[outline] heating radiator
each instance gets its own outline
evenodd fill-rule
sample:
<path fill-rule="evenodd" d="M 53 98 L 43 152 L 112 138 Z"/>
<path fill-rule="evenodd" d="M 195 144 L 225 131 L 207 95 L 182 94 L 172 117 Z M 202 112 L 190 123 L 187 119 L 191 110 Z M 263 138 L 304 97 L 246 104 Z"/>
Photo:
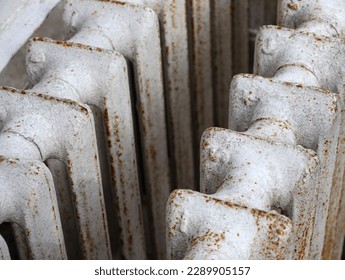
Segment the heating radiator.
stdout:
<path fill-rule="evenodd" d="M 343 189 L 344 154 L 342 55 L 344 26 L 340 12 L 345 5 L 344 1 L 236 0 L 132 0 L 122 1 L 100 0 L 33 1 L 19 0 L 0 0 L 0 124 L 0 259 L 315 259 L 337 259 L 341 257 L 345 226 L 345 193 Z M 274 23 L 278 11 L 278 26 L 258 26 Z M 247 72 L 253 63 L 254 74 L 237 74 Z"/>

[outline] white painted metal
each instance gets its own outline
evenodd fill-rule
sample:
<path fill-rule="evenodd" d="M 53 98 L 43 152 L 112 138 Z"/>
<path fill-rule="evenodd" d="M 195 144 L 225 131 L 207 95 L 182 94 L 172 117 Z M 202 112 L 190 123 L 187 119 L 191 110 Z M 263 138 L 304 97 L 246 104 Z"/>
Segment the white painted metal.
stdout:
<path fill-rule="evenodd" d="M 9 260 L 11 259 L 8 247 L 6 243 L 6 242 L 0 234 L 0 260 Z"/>
<path fill-rule="evenodd" d="M 322 86 L 336 92 L 342 92 L 343 78 L 342 61 L 336 58 L 343 48 L 342 41 L 310 34 L 304 31 L 329 31 L 329 22 L 325 21 L 317 25 L 302 21 L 301 32 L 275 27 L 263 27 L 257 37 L 255 69 L 256 73 L 274 79 L 265 79 L 253 76 L 238 77 L 234 79 L 231 90 L 230 128 L 239 129 L 243 133 L 237 133 L 224 129 L 211 129 L 206 131 L 201 142 L 201 191 L 212 194 L 204 199 L 192 198 L 195 193 L 183 191 L 174 193 L 169 203 L 168 222 L 169 231 L 168 238 L 169 258 L 182 258 L 261 258 L 257 255 L 251 255 L 252 249 L 250 245 L 262 248 L 262 244 L 268 241 L 266 237 L 252 241 L 257 232 L 254 226 L 245 226 L 238 236 L 244 236 L 239 243 L 244 245 L 244 252 L 235 247 L 234 237 L 225 233 L 230 231 L 227 226 L 234 220 L 240 224 L 245 222 L 238 219 L 239 215 L 232 214 L 229 222 L 222 222 L 228 214 L 223 214 L 219 224 L 215 222 L 210 224 L 208 216 L 213 209 L 205 204 L 216 197 L 222 204 L 227 203 L 239 205 L 245 208 L 280 212 L 291 219 L 294 235 L 285 245 L 282 251 L 287 256 L 294 259 L 319 258 L 327 252 L 327 232 L 326 223 L 334 224 L 333 216 L 339 208 L 339 195 L 336 203 L 332 198 L 331 193 L 335 198 L 341 189 L 337 175 L 343 174 L 343 160 L 336 156 L 336 151 L 343 152 L 342 144 L 338 143 L 340 130 L 342 100 L 335 95 L 318 87 Z M 205 233 L 207 228 L 218 233 L 217 238 L 222 240 L 222 245 L 213 247 Z M 296 10 L 299 2 L 283 1 L 289 9 Z M 307 15 L 305 20 L 309 20 L 308 15 L 320 9 L 320 5 L 315 9 L 300 12 Z M 303 154 L 307 160 L 301 160 L 292 155 L 298 151 Z M 331 18 L 332 9 L 319 16 Z M 335 169 L 335 164 L 340 165 L 340 171 Z M 203 222 L 198 218 L 201 211 L 203 218 Z M 274 258 L 279 259 L 283 255 L 277 254 Z M 220 232 L 224 232 L 222 239 L 218 236 Z M 223 251 L 223 246 L 228 246 L 227 251 Z M 330 5 L 325 5 L 321 8 L 327 9 Z M 226 252 L 236 252 L 227 256 Z M 252 239 L 246 239 L 250 233 Z M 332 188 L 333 174 L 335 176 Z M 331 64 L 324 63 L 332 60 Z"/>
<path fill-rule="evenodd" d="M 243 15 L 248 15 L 248 1 L 187 1 L 129 0 L 124 3 L 110 0 L 67 0 L 65 18 L 74 36 L 68 43 L 36 38 L 30 42 L 27 60 L 29 74 L 35 85 L 31 92 L 2 87 L 0 93 L 1 106 L 0 119 L 4 125 L 0 138 L 0 154 L 41 165 L 44 160 L 54 173 L 57 193 L 69 184 L 57 177 L 62 168 L 48 160 L 55 158 L 66 163 L 67 169 L 66 177 L 70 177 L 75 209 L 66 207 L 68 212 L 76 211 L 83 258 L 110 258 L 108 234 L 103 197 L 111 204 L 109 186 L 113 185 L 122 231 L 121 241 L 125 258 L 145 258 L 145 251 L 132 116 L 126 64 L 121 55 L 107 50 L 117 50 L 133 63 L 137 93 L 140 133 L 144 165 L 145 186 L 150 198 L 157 256 L 164 259 L 164 205 L 173 181 L 194 188 L 193 166 L 192 127 L 189 80 L 195 88 L 196 128 L 198 135 L 215 120 L 221 123 L 224 116 L 214 110 L 213 104 L 226 106 L 221 93 L 211 91 L 227 87 L 218 70 L 211 74 L 212 65 L 228 57 L 224 50 L 229 49 L 228 34 L 219 21 L 230 23 L 230 4 L 242 12 L 236 13 L 233 22 Z M 169 200 L 167 224 L 168 259 L 313 259 L 324 258 L 339 258 L 344 232 L 345 211 L 341 208 L 345 201 L 344 174 L 345 128 L 338 129 L 344 119 L 343 106 L 344 76 L 342 56 L 344 41 L 332 37 L 343 37 L 342 1 L 279 0 L 280 23 L 295 30 L 278 27 L 263 27 L 258 34 L 255 67 L 255 72 L 267 78 L 250 75 L 237 75 L 231 84 L 229 129 L 210 128 L 204 133 L 201 145 L 201 190 L 204 194 L 186 190 L 174 191 Z M 66 252 L 42 257 L 48 251 L 31 253 L 27 248 L 41 249 L 36 239 L 26 247 L 26 232 L 17 223 L 14 227 L 22 258 L 66 258 Z M 102 113 L 108 141 L 104 141 L 101 129 L 96 131 L 90 108 L 83 103 L 93 106 L 95 118 Z M 0 258 L 10 259 L 6 243 L 0 235 Z M 187 23 L 190 29 L 189 43 L 192 66 L 188 64 Z M 168 158 L 167 127 L 172 138 L 170 145 L 173 157 Z M 113 183 L 108 182 L 106 160 L 110 162 Z M 5 206 L 6 200 L 0 199 L 0 205 L 8 212 L 13 205 Z M 247 56 L 236 57 L 234 65 L 241 61 L 245 64 Z M 216 18 L 216 11 L 229 15 L 226 19 Z M 9 6 L 27 1 L 1 1 Z M 12 165 L 6 175 L 18 172 Z M 235 23 L 234 34 L 238 35 L 241 29 Z M 223 74 L 231 71 L 225 62 Z M 246 48 L 236 48 L 233 53 L 240 53 Z M 49 182 L 45 187 L 53 184 L 47 169 Z M 101 173 L 105 190 L 102 194 Z M 224 38 L 213 37 L 224 32 Z M 160 38 L 158 18 L 162 27 Z M 97 121 L 96 127 L 104 125 Z M 163 75 L 165 82 L 163 94 Z"/>
<path fill-rule="evenodd" d="M 279 73 L 279 79 L 292 82 L 301 83 L 310 86 L 318 86 L 329 90 L 333 92 L 342 92 L 341 87 L 344 75 L 344 72 L 339 54 L 344 50 L 344 41 L 329 37 L 321 37 L 311 33 L 301 32 L 296 32 L 295 30 L 273 26 L 265 26 L 261 28 L 260 33 L 257 38 L 257 46 L 262 46 L 262 50 L 256 52 L 256 60 L 254 72 L 266 77 L 271 77 Z M 322 60 L 313 58 L 322 55 Z M 331 61 L 333 63 L 325 63 Z"/>
<path fill-rule="evenodd" d="M 126 3 L 139 5 L 150 8 L 155 11 L 158 16 L 160 22 L 162 43 L 162 53 L 164 77 L 164 86 L 167 109 L 168 133 L 170 141 L 170 147 L 171 153 L 174 178 L 176 186 L 184 186 L 196 189 L 195 176 L 193 135 L 191 93 L 190 84 L 190 73 L 188 39 L 188 35 L 187 0 L 168 0 L 164 1 L 158 0 L 125 0 Z"/>
<path fill-rule="evenodd" d="M 327 88 L 331 88 L 335 92 L 339 93 L 341 99 L 344 100 L 343 73 L 340 53 L 344 47 L 344 42 L 340 40 L 331 40 L 322 36 L 326 36 L 340 38 L 344 38 L 345 27 L 345 23 L 342 12 L 345 2 L 336 0 L 330 1 L 321 0 L 311 1 L 303 1 L 280 1 L 280 11 L 278 19 L 281 24 L 286 27 L 295 28 L 300 31 L 312 32 L 317 35 L 317 40 L 325 43 L 317 43 L 319 50 L 318 54 L 324 59 L 318 59 L 318 65 L 313 64 L 312 67 L 323 67 L 328 62 L 327 73 L 323 72 L 315 71 L 317 78 L 320 79 L 320 86 Z M 335 172 L 333 178 L 333 185 L 330 197 L 330 201 L 327 222 L 326 234 L 324 240 L 323 259 L 340 259 L 343 246 L 345 231 L 344 221 L 345 221 L 344 199 L 345 195 L 344 172 L 344 156 L 345 148 L 344 144 L 345 134 L 345 127 L 343 124 L 339 138 L 339 142 L 337 150 L 337 159 Z M 318 75 L 328 75 L 327 82 Z M 344 110 L 342 110 L 342 122 L 344 125 L 345 115 Z M 324 57 L 325 52 L 331 49 L 330 56 Z"/>
<path fill-rule="evenodd" d="M 306 219 L 307 214 L 313 215 L 316 202 L 315 189 L 310 187 L 317 185 L 318 165 L 318 160 L 315 153 L 298 146 L 294 147 L 274 141 L 267 140 L 259 136 L 252 136 L 225 129 L 211 128 L 204 133 L 201 145 L 203 148 L 201 156 L 201 191 L 210 194 L 192 204 L 190 200 L 180 211 L 179 202 L 172 200 L 170 205 L 172 209 L 168 219 L 169 231 L 171 235 L 168 245 L 171 253 L 170 257 L 174 258 L 175 250 L 184 251 L 176 243 L 175 235 L 180 232 L 186 233 L 185 229 L 173 225 L 185 218 L 179 212 L 184 212 L 186 216 L 191 216 L 188 222 L 188 234 L 184 236 L 184 244 L 190 248 L 197 246 L 191 240 L 200 239 L 193 258 L 199 259 L 202 250 L 208 247 L 209 240 L 199 236 L 200 232 L 208 228 L 215 232 L 228 232 L 232 234 L 221 239 L 221 245 L 201 257 L 215 259 L 222 258 L 224 245 L 227 249 L 227 259 L 275 259 L 306 258 L 311 254 L 312 230 L 313 223 Z M 252 213 L 253 218 L 271 220 L 267 216 L 274 215 L 280 222 L 285 221 L 286 227 L 279 228 L 279 223 L 275 221 L 277 228 L 267 227 L 268 236 L 260 236 L 259 224 L 248 225 L 249 217 L 241 219 L 242 214 L 236 212 Z M 238 211 L 226 213 L 225 208 L 220 218 L 216 219 L 208 213 L 215 211 L 208 201 L 215 201 L 211 204 L 227 205 L 231 208 L 235 207 Z M 188 192 L 182 198 L 188 200 L 192 199 Z M 205 218 L 201 221 L 197 216 L 196 211 Z M 230 225 L 238 224 L 234 232 Z M 240 243 L 242 247 L 241 251 L 236 250 Z M 290 236 L 291 229 L 296 233 Z M 254 123 L 252 128 L 258 124 Z"/>
<path fill-rule="evenodd" d="M 16 52 L 20 49 L 33 33 L 42 23 L 51 10 L 60 0 L 0 0 L 0 73 Z"/>
<path fill-rule="evenodd" d="M 67 2 L 64 18 L 72 31 L 77 32 L 73 37 L 73 42 L 87 44 L 98 47 L 112 49 L 121 53 L 133 62 L 137 89 L 137 106 L 139 118 L 140 130 L 144 167 L 145 186 L 148 192 L 151 206 L 151 214 L 153 218 L 154 236 L 159 258 L 164 258 L 165 218 L 160 214 L 165 212 L 165 205 L 171 189 L 171 182 L 166 130 L 166 119 L 163 89 L 160 35 L 157 15 L 150 9 L 122 3 L 107 1 L 83 0 L 72 0 Z M 90 35 L 93 40 L 89 41 Z"/>
<path fill-rule="evenodd" d="M 290 220 L 286 217 L 277 213 L 270 213 L 246 207 L 221 200 L 215 197 L 188 190 L 177 190 L 172 193 L 168 203 L 168 218 L 167 222 L 168 230 L 168 258 L 175 259 L 239 259 L 282 259 L 291 257 L 286 252 L 285 248 L 289 242 L 292 232 L 292 225 Z"/>
<path fill-rule="evenodd" d="M 130 96 L 127 65 L 125 59 L 120 54 L 110 51 L 70 42 L 60 42 L 48 39 L 35 38 L 31 40 L 28 46 L 27 64 L 30 77 L 35 85 L 32 91 L 43 92 L 53 97 L 65 98 L 95 106 L 102 112 L 106 132 L 97 143 L 102 143 L 102 138 L 106 140 L 109 157 L 105 160 L 109 162 L 113 183 L 109 186 L 103 186 L 114 190 L 108 190 L 108 196 L 115 194 L 115 203 L 119 217 L 119 222 L 122 232 L 123 253 L 126 259 L 146 259 L 143 223 L 141 211 L 141 205 L 134 135 L 134 129 Z M 115 213 L 108 213 L 109 218 L 113 221 L 117 218 Z M 38 54 L 44 57 L 44 60 L 37 61 Z M 114 205 L 114 200 L 110 197 L 108 202 Z M 93 41 L 91 35 L 89 40 Z"/>
<path fill-rule="evenodd" d="M 299 32 L 288 29 L 278 29 L 275 27 L 263 27 L 260 32 L 257 39 L 257 43 L 264 46 L 262 52 L 257 52 L 255 72 L 267 77 L 273 76 L 278 79 L 292 82 L 303 83 L 304 85 L 319 86 L 330 90 L 339 93 L 341 100 L 344 96 L 343 83 L 344 71 L 341 60 L 338 55 L 344 48 L 344 43 L 340 40 L 329 37 L 321 37 L 311 33 Z M 344 127 L 342 126 L 339 139 L 338 147 L 330 152 L 338 150 L 338 155 L 336 165 L 337 168 L 334 173 L 333 180 L 333 185 L 332 190 L 328 191 L 326 195 L 322 197 L 322 203 L 324 206 L 322 217 L 323 221 L 320 221 L 320 225 L 330 224 L 335 225 L 339 210 L 339 199 L 342 187 L 342 179 L 345 164 L 343 155 L 344 147 Z M 332 225 L 332 229 L 326 229 L 326 235 L 324 243 L 325 250 L 329 251 L 328 247 L 333 238 L 327 236 L 335 234 L 328 232 L 334 230 Z M 321 56 L 322 60 L 313 58 Z M 332 63 L 325 63 L 328 61 L 332 61 Z M 301 48 L 304 52 L 300 52 Z"/>
<path fill-rule="evenodd" d="M 345 32 L 345 20 L 342 12 L 345 7 L 345 2 L 341 0 L 316 0 L 312 1 L 308 0 L 279 0 L 278 24 L 282 26 L 299 30 L 315 33 L 321 36 L 327 36 L 344 38 Z"/>
<path fill-rule="evenodd" d="M 70 100 L 51 97 L 44 94 L 4 87 L 0 87 L 2 131 L 0 135 L 0 155 L 7 157 L 44 161 L 50 158 L 57 158 L 66 164 L 71 184 L 71 190 L 78 228 L 79 239 L 83 258 L 92 259 L 109 259 L 110 255 L 106 216 L 104 206 L 102 186 L 101 182 L 95 131 L 92 114 L 89 108 Z M 22 110 L 17 110 L 20 103 Z"/>
<path fill-rule="evenodd" d="M 0 180 L 1 184 L 0 201 L 0 223 L 7 222 L 14 223 L 21 228 L 24 234 L 26 256 L 21 257 L 27 259 L 67 259 L 56 196 L 51 175 L 46 166 L 42 162 L 27 160 L 1 157 L 0 164 Z M 1 245 L 0 256 L 2 255 L 4 259 L 9 259 L 9 253 L 4 244 L 4 240 L 0 238 Z"/>
<path fill-rule="evenodd" d="M 231 92 L 232 100 L 230 107 L 230 116 L 229 127 L 243 132 L 257 119 L 261 120 L 272 119 L 282 122 L 279 126 L 275 128 L 265 122 L 260 125 L 258 121 L 254 127 L 247 131 L 252 135 L 259 135 L 269 139 L 288 144 L 299 145 L 316 151 L 320 161 L 321 175 L 317 184 L 312 188 L 321 187 L 317 192 L 318 200 L 324 202 L 317 204 L 313 210 L 317 212 L 314 233 L 319 235 L 319 241 L 313 241 L 314 246 L 313 253 L 308 257 L 320 258 L 322 250 L 322 237 L 325 231 L 327 214 L 327 208 L 332 182 L 336 159 L 336 152 L 339 132 L 341 103 L 337 95 L 318 88 L 306 87 L 300 84 L 295 84 L 288 82 L 279 82 L 278 80 L 266 79 L 254 76 L 239 76 L 233 80 Z M 295 203 L 293 207 L 297 212 L 303 205 Z M 306 217 L 310 220 L 310 214 L 306 213 Z M 309 198 L 313 196 L 309 194 Z"/>

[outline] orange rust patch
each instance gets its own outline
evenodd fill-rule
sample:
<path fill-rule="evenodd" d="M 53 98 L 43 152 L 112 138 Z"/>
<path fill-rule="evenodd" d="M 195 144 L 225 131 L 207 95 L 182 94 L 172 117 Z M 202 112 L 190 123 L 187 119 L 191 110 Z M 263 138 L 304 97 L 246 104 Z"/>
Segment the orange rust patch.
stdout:
<path fill-rule="evenodd" d="M 72 161 L 69 159 L 67 159 L 67 166 L 69 170 L 72 168 Z"/>
<path fill-rule="evenodd" d="M 156 151 L 155 147 L 152 145 L 150 145 L 149 148 L 149 155 L 150 159 L 153 159 L 151 160 L 156 161 L 157 152 Z"/>
<path fill-rule="evenodd" d="M 207 149 L 205 148 L 209 147 L 209 145 L 210 145 L 208 141 L 203 141 L 202 146 L 203 149 Z"/>
<path fill-rule="evenodd" d="M 210 160 L 213 161 L 217 161 L 218 159 L 215 155 L 214 153 L 210 152 L 208 154 Z"/>
<path fill-rule="evenodd" d="M 207 230 L 203 235 L 191 238 L 190 245 L 192 247 L 199 243 L 205 242 L 210 246 L 214 245 L 219 247 L 221 242 L 221 241 L 225 240 L 225 232 L 219 233 L 213 232 L 209 229 L 207 229 Z"/>
<path fill-rule="evenodd" d="M 34 42 L 42 42 L 53 43 L 57 45 L 64 46 L 62 47 L 78 48 L 90 51 L 105 52 L 109 52 L 108 50 L 96 47 L 85 45 L 78 43 L 69 42 L 65 41 L 58 41 L 47 38 L 44 38 L 36 37 L 31 40 Z"/>
<path fill-rule="evenodd" d="M 213 202 L 213 203 L 222 205 L 227 207 L 234 208 L 244 209 L 248 209 L 248 207 L 241 205 L 233 203 L 226 201 L 221 200 L 210 196 L 204 195 L 205 201 L 206 203 Z M 253 211 L 261 211 L 259 210 L 253 209 Z"/>
<path fill-rule="evenodd" d="M 298 5 L 294 3 L 288 3 L 287 5 L 290 9 L 294 10 L 298 10 Z"/>
<path fill-rule="evenodd" d="M 109 126 L 110 128 L 109 114 L 107 108 L 105 107 L 103 116 L 104 120 L 105 127 L 106 131 L 106 134 L 109 139 L 110 136 L 110 131 Z M 108 143 L 110 149 L 111 146 L 111 143 L 108 139 Z"/>
<path fill-rule="evenodd" d="M 4 86 L 2 86 L 1 85 L 0 90 L 5 90 L 5 91 L 18 94 L 35 96 L 41 99 L 54 102 L 55 103 L 62 103 L 73 107 L 73 108 L 78 110 L 86 115 L 88 115 L 88 110 L 83 106 L 76 102 L 72 100 L 62 98 L 58 98 L 44 94 L 41 93 L 31 92 L 23 90 L 19 90 L 12 88 Z"/>
<path fill-rule="evenodd" d="M 128 237 L 128 241 L 129 249 L 130 251 L 133 245 L 133 238 L 132 234 L 129 234 Z"/>

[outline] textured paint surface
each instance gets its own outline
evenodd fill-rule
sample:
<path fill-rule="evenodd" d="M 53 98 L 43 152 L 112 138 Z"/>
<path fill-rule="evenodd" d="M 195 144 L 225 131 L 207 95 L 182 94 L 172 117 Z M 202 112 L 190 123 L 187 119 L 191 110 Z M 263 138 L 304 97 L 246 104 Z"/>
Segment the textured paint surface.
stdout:
<path fill-rule="evenodd" d="M 27 256 L 21 256 L 25 259 L 36 259 L 40 260 L 51 259 L 67 259 L 56 196 L 52 179 L 50 172 L 44 164 L 38 161 L 33 161 L 14 158 L 10 158 L 0 157 L 0 181 L 1 185 L 0 200 L 0 223 L 7 222 L 15 223 L 21 228 L 25 242 Z M 0 258 L 8 259 L 9 255 L 8 250 L 1 236 L 0 237 Z"/>
<path fill-rule="evenodd" d="M 78 228 L 78 232 L 83 258 L 90 259 L 110 259 L 109 245 L 106 216 L 104 207 L 103 194 L 99 164 L 93 158 L 98 155 L 96 144 L 95 132 L 92 114 L 89 108 L 71 100 L 52 97 L 44 94 L 10 88 L 2 87 L 0 91 L 0 98 L 3 109 L 3 129 L 0 135 L 1 151 L 2 156 L 15 157 L 22 159 L 34 159 L 42 161 L 51 158 L 56 158 L 66 163 L 70 181 L 70 185 Z M 21 110 L 17 109 L 18 103 L 22 105 Z M 62 119 L 67 120 L 61 123 Z M 23 149 L 18 149 L 19 145 Z"/>
<path fill-rule="evenodd" d="M 132 108 L 128 80 L 128 72 L 125 60 L 121 55 L 111 51 L 70 42 L 64 42 L 35 38 L 30 43 L 28 47 L 28 67 L 31 78 L 34 82 L 39 82 L 34 86 L 34 91 L 45 92 L 51 96 L 71 99 L 95 106 L 101 110 L 106 134 L 99 137 L 106 139 L 108 157 L 104 160 L 111 165 L 104 168 L 110 169 L 112 180 L 109 186 L 103 186 L 109 197 L 114 193 L 115 201 L 111 197 L 108 203 L 115 204 L 117 213 L 107 213 L 111 225 L 118 216 L 121 227 L 123 254 L 126 259 L 145 259 L 144 231 L 141 210 L 140 194 L 134 137 L 134 127 L 132 117 Z M 45 61 L 41 63 L 31 62 L 32 54 L 41 53 L 45 55 Z M 116 209 L 107 208 L 112 212 Z M 97 78 L 97 83 L 93 80 Z"/>
<path fill-rule="evenodd" d="M 37 29 L 51 10 L 60 0 L 2 0 L 0 4 L 1 5 L 0 16 L 0 73 L 12 57 L 24 44 L 32 34 L 35 29 Z M 35 10 L 35 14 L 31 12 Z"/>
<path fill-rule="evenodd" d="M 137 96 L 137 108 L 141 144 L 145 185 L 151 207 L 150 215 L 153 219 L 154 238 L 159 258 L 164 258 L 165 230 L 165 218 L 160 214 L 165 212 L 165 204 L 172 188 L 168 152 L 165 105 L 163 87 L 163 78 L 161 54 L 161 47 L 158 17 L 153 10 L 130 4 L 114 1 L 72 0 L 67 2 L 64 16 L 70 30 L 74 33 L 73 42 L 111 49 L 119 52 L 130 60 L 133 64 Z"/>
<path fill-rule="evenodd" d="M 254 69 L 256 73 L 272 79 L 265 79 L 251 75 L 242 75 L 234 78 L 230 91 L 230 105 L 229 122 L 230 128 L 240 132 L 217 128 L 212 128 L 205 131 L 201 143 L 201 191 L 223 202 L 268 212 L 274 211 L 290 218 L 294 233 L 288 240 L 283 249 L 286 257 L 296 259 L 318 259 L 328 251 L 329 243 L 327 239 L 330 230 L 327 224 L 334 225 L 341 195 L 341 177 L 344 171 L 337 166 L 343 166 L 339 153 L 343 150 L 341 141 L 342 129 L 340 130 L 342 98 L 328 91 L 338 92 L 342 88 L 343 72 L 341 60 L 334 60 L 343 48 L 343 42 L 332 38 L 322 37 L 331 26 L 333 30 L 341 30 L 341 23 L 336 27 L 329 23 L 332 12 L 331 6 L 335 4 L 326 5 L 325 1 L 316 1 L 309 7 L 309 1 L 280 1 L 281 21 L 286 17 L 291 17 L 298 31 L 273 26 L 263 27 L 257 37 Z M 170 231 L 168 235 L 168 245 L 169 257 L 176 259 L 182 258 L 191 259 L 238 259 L 261 258 L 253 253 L 251 246 L 259 247 L 266 242 L 278 250 L 278 243 L 269 242 L 268 238 L 261 236 L 253 243 L 252 239 L 242 239 L 242 251 L 233 247 L 227 250 L 223 247 L 234 246 L 227 230 L 228 221 L 214 224 L 207 229 L 197 220 L 200 212 L 204 220 L 210 219 L 215 206 L 203 206 L 196 197 L 202 194 L 183 191 L 173 193 L 170 200 L 167 221 Z M 240 235 L 253 238 L 258 235 L 250 224 L 241 227 Z M 250 219 L 239 219 L 239 214 L 232 213 L 229 209 L 228 214 L 239 223 Z M 212 242 L 226 239 L 221 246 L 212 247 Z M 311 21 L 310 16 L 319 11 L 318 19 Z M 301 16 L 290 15 L 302 8 Z M 187 201 L 180 210 L 179 200 Z M 327 60 L 335 63 L 324 66 Z M 284 16 L 285 6 L 288 11 Z M 274 258 L 279 259 L 278 253 Z M 198 209 L 197 213 L 192 209 Z"/>

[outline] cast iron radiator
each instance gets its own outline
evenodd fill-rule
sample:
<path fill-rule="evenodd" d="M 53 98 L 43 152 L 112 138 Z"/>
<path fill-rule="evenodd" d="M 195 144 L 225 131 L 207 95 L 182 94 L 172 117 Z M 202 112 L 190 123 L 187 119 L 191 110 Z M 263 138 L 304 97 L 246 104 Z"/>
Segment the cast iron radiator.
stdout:
<path fill-rule="evenodd" d="M 0 0 L 0 189 L 0 259 L 341 259 L 345 226 L 345 194 L 343 185 L 345 142 L 343 124 L 343 62 L 345 22 L 341 14 L 345 4 L 342 0 L 243 0 L 134 0 L 122 1 L 100 0 L 31 1 L 25 0 Z M 249 72 L 253 64 L 254 74 L 237 74 Z"/>

